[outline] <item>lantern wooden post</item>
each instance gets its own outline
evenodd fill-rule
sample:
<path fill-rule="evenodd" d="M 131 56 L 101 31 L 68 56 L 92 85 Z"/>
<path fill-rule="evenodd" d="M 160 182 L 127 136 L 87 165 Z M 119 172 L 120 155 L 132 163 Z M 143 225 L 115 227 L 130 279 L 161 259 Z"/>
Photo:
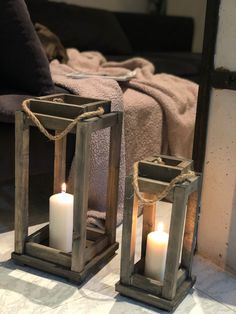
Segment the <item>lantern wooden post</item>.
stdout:
<path fill-rule="evenodd" d="M 168 201 L 172 202 L 172 208 L 165 271 L 163 282 L 148 277 L 144 275 L 147 234 L 155 229 L 156 225 L 155 216 L 155 204 L 144 206 L 143 216 L 142 247 L 140 260 L 134 265 L 138 207 L 137 197 L 134 192 L 133 185 L 133 176 L 129 176 L 126 180 L 126 189 L 123 228 L 122 240 L 120 280 L 116 285 L 116 290 L 122 294 L 129 297 L 169 311 L 173 311 L 183 299 L 189 291 L 195 282 L 195 278 L 191 272 L 193 256 L 196 242 L 201 185 L 201 176 L 196 174 L 184 182 L 176 184 L 170 191 L 167 197 Z M 148 158 L 139 163 L 139 172 L 138 181 L 140 192 L 142 192 L 146 199 L 155 199 L 155 194 L 158 194 L 164 190 L 174 178 L 191 170 L 193 166 L 193 161 L 161 155 Z M 165 164 L 156 163 L 161 158 Z M 182 253 L 181 265 L 179 265 L 180 257 Z"/>
<path fill-rule="evenodd" d="M 24 112 L 20 111 L 16 113 L 16 182 L 15 205 L 15 250 L 12 254 L 12 258 L 19 263 L 31 266 L 47 272 L 55 274 L 76 282 L 80 283 L 89 275 L 99 270 L 100 265 L 110 260 L 118 248 L 118 244 L 115 239 L 116 231 L 116 218 L 117 210 L 120 154 L 122 126 L 122 112 L 111 112 L 109 101 L 90 99 L 72 95 L 60 94 L 30 100 L 30 109 L 45 127 L 58 133 L 65 128 L 79 115 L 85 112 L 94 111 L 101 107 L 105 110 L 103 115 L 78 122 L 76 126 L 70 131 L 76 135 L 75 156 L 74 197 L 73 238 L 72 253 L 66 253 L 48 246 L 49 234 L 49 224 L 28 237 L 28 193 L 29 159 L 29 128 L 34 125 Z M 92 132 L 111 127 L 109 169 L 106 223 L 105 232 L 97 228 L 86 227 L 87 223 L 89 172 L 90 149 L 89 148 Z M 66 136 L 55 142 L 54 171 L 54 193 L 59 193 L 61 184 L 65 181 L 66 163 Z"/>

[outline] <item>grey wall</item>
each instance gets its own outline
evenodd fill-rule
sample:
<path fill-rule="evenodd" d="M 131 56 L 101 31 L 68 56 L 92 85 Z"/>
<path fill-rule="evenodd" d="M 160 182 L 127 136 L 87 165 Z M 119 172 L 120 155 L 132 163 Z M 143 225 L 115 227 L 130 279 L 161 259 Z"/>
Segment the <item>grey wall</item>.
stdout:
<path fill-rule="evenodd" d="M 202 204 L 199 231 L 198 247 L 201 254 L 209 258 L 220 266 L 236 273 L 236 104 L 236 91 L 224 89 L 212 89 L 210 105 L 210 109 L 208 125 L 206 154 L 205 159 L 202 198 Z M 236 39 L 235 35 L 236 27 L 236 0 L 221 0 L 219 16 L 219 23 L 215 56 L 215 68 L 224 68 L 232 71 L 236 70 L 235 52 L 236 48 Z"/>
<path fill-rule="evenodd" d="M 187 16 L 192 17 L 194 18 L 195 26 L 195 32 L 193 46 L 193 51 L 196 52 L 200 52 L 202 51 L 202 47 L 204 30 L 205 12 L 206 8 L 206 0 L 168 0 L 167 5 L 167 14 L 172 15 Z"/>

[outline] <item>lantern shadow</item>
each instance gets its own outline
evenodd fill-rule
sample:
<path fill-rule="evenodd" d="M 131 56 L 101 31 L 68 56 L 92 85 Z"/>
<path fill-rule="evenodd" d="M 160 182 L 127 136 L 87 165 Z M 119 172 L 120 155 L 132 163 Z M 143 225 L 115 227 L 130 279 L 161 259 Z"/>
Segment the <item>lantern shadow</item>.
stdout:
<path fill-rule="evenodd" d="M 70 297 L 77 291 L 78 287 L 60 278 L 26 267 L 17 266 L 10 260 L 5 262 L 0 263 L 1 272 L 0 273 L 0 288 L 4 291 L 8 290 L 17 294 L 23 296 L 31 302 L 39 305 L 46 306 L 50 308 L 54 308 L 60 305 L 65 301 L 72 298 Z"/>
<path fill-rule="evenodd" d="M 140 313 L 151 312 L 153 312 L 161 314 L 167 314 L 168 312 L 145 304 L 129 298 L 127 298 L 118 294 L 115 298 L 115 300 L 114 304 L 110 310 L 109 312 L 110 314 L 117 313 L 125 313 L 125 310 L 133 311 L 131 307 L 132 305 L 136 307 L 134 310 L 136 313 L 137 309 L 137 307 L 140 307 Z"/>

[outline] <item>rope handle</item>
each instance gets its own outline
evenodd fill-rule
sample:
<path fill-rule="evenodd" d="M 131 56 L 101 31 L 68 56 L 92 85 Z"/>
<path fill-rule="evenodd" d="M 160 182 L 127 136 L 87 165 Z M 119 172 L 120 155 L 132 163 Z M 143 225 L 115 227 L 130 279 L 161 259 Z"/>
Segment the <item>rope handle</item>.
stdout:
<path fill-rule="evenodd" d="M 55 135 L 49 133 L 36 116 L 30 109 L 29 107 L 30 101 L 33 99 L 28 99 L 23 101 L 22 105 L 22 109 L 38 128 L 42 134 L 43 134 L 50 140 L 55 141 L 60 140 L 68 134 L 75 126 L 79 121 L 90 118 L 102 116 L 104 113 L 104 109 L 100 106 L 96 111 L 86 112 L 79 115 L 62 131 L 59 133 Z"/>
<path fill-rule="evenodd" d="M 138 180 L 138 166 L 139 162 L 135 162 L 133 168 L 133 185 L 135 193 L 138 199 L 142 204 L 146 204 L 150 205 L 155 203 L 166 197 L 170 191 L 177 183 L 181 183 L 187 180 L 196 176 L 195 172 L 190 170 L 187 173 L 181 174 L 173 179 L 172 180 L 169 184 L 160 194 L 156 196 L 156 199 L 152 200 L 144 198 L 141 193 L 139 189 Z M 159 162 L 160 163 L 164 163 L 161 159 Z"/>

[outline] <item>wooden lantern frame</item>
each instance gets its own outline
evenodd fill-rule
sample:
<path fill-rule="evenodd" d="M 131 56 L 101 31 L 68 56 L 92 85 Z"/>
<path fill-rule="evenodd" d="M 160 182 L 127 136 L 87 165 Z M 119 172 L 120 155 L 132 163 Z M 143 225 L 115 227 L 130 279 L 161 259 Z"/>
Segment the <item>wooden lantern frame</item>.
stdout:
<path fill-rule="evenodd" d="M 63 94 L 58 94 L 35 99 L 30 101 L 30 109 L 47 129 L 53 130 L 57 133 L 64 129 L 72 122 L 74 118 L 83 113 L 96 110 L 101 107 L 105 110 L 103 115 L 78 122 L 70 132 L 76 134 L 75 155 L 75 173 L 80 175 L 74 175 L 74 204 L 73 237 L 72 253 L 65 253 L 48 246 L 47 241 L 49 237 L 49 224 L 28 237 L 28 191 L 29 169 L 29 128 L 34 125 L 23 110 L 16 112 L 15 123 L 16 144 L 15 160 L 16 174 L 15 207 L 15 250 L 12 254 L 12 258 L 19 263 L 31 266 L 44 271 L 58 275 L 79 283 L 92 273 L 97 271 L 102 263 L 108 262 L 118 249 L 118 244 L 116 240 L 116 229 L 118 194 L 121 137 L 122 129 L 122 112 L 111 112 L 111 101 L 98 100 Z M 107 207 L 105 227 L 105 231 L 95 228 L 86 227 L 87 221 L 89 174 L 89 157 L 90 151 L 89 146 L 92 132 L 103 129 L 110 127 L 110 143 L 107 200 Z M 54 193 L 60 192 L 61 183 L 65 181 L 66 161 L 66 136 L 64 138 L 55 142 L 54 169 Z"/>
<path fill-rule="evenodd" d="M 138 200 L 133 188 L 133 176 L 127 177 L 126 184 L 124 216 L 122 242 L 120 280 L 116 285 L 116 290 L 124 295 L 169 311 L 173 311 L 183 299 L 192 287 L 195 282 L 195 277 L 191 275 L 193 257 L 196 244 L 196 240 L 199 212 L 199 206 L 201 186 L 201 175 L 197 175 L 182 183 L 176 184 L 169 193 L 167 197 L 169 201 L 173 202 L 172 208 L 166 264 L 164 279 L 162 282 L 146 277 L 144 273 L 146 246 L 147 237 L 148 233 L 154 231 L 156 226 L 155 220 L 156 204 L 144 205 L 143 212 L 143 223 L 142 236 L 141 259 L 135 264 L 134 264 L 138 208 Z M 161 155 L 145 159 L 139 163 L 139 170 L 138 181 L 140 192 L 144 193 L 145 198 L 155 199 L 155 194 L 161 193 L 171 180 L 193 168 L 193 161 Z M 181 264 L 179 268 L 179 263 L 182 244 L 183 246 Z M 165 164 L 156 163 L 161 157 Z"/>

